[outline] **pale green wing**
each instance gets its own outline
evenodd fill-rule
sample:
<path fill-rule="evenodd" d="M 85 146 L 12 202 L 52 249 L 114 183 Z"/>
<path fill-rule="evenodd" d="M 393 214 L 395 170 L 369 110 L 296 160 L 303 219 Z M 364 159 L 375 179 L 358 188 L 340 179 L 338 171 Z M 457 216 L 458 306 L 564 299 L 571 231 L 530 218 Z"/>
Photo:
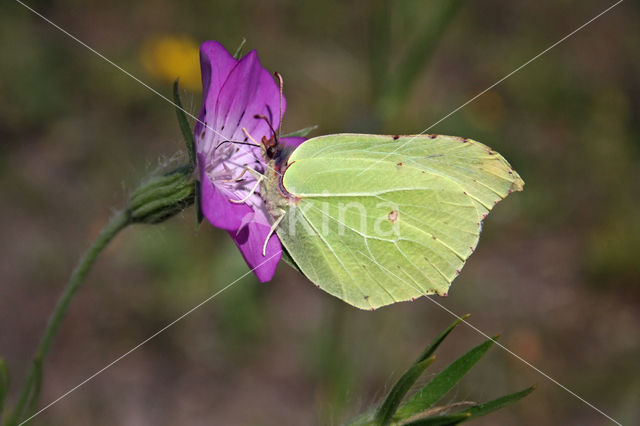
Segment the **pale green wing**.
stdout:
<path fill-rule="evenodd" d="M 286 215 L 276 232 L 296 264 L 310 280 L 324 290 L 359 308 L 370 309 L 431 294 L 446 294 L 451 283 L 477 245 L 483 219 L 495 204 L 511 192 L 522 190 L 523 182 L 502 156 L 481 143 L 456 137 L 429 135 L 399 137 L 355 134 L 339 134 L 310 139 L 296 149 L 290 158 L 283 180 L 284 187 L 300 200 L 286 208 Z"/>

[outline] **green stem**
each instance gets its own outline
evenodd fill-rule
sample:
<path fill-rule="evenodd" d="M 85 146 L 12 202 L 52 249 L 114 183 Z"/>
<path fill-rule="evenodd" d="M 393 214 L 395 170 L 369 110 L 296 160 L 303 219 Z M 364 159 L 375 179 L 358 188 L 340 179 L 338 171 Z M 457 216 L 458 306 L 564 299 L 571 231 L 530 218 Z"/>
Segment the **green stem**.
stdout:
<path fill-rule="evenodd" d="M 113 216 L 81 259 L 73 271 L 69 280 L 50 318 L 31 365 L 16 405 L 6 424 L 10 426 L 17 424 L 23 417 L 24 412 L 26 407 L 35 407 L 38 400 L 41 377 L 42 364 L 51 346 L 53 340 L 65 316 L 72 298 L 82 283 L 97 257 L 112 239 L 124 228 L 131 223 L 131 218 L 128 210 L 123 210 Z M 28 415 L 33 408 L 29 408 Z"/>

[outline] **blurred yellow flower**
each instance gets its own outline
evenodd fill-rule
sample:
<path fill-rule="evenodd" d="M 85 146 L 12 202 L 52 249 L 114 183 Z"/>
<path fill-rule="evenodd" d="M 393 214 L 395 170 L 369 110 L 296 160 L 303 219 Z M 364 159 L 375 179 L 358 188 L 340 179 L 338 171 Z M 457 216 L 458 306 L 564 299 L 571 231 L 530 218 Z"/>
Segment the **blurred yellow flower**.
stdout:
<path fill-rule="evenodd" d="M 172 83 L 176 78 L 180 78 L 180 85 L 188 90 L 197 91 L 201 89 L 199 57 L 199 49 L 197 43 L 188 37 L 180 36 L 165 35 L 152 38 L 145 43 L 141 52 L 141 60 L 147 72 L 157 79 Z"/>

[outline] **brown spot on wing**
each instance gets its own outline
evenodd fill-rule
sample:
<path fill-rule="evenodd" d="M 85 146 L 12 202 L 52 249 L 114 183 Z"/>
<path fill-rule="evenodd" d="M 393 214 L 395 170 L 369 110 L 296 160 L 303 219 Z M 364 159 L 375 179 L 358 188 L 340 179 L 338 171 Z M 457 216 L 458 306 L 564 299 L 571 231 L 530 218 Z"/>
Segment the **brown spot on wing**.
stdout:
<path fill-rule="evenodd" d="M 391 223 L 395 223 L 397 221 L 398 217 L 398 211 L 396 210 L 392 210 L 388 215 L 388 219 Z"/>

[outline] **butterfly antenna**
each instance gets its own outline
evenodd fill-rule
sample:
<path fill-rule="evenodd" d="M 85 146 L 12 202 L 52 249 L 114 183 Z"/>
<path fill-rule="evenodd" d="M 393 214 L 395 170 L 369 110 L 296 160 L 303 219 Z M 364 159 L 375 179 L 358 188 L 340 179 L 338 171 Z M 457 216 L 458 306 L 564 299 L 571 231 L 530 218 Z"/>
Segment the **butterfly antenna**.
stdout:
<path fill-rule="evenodd" d="M 272 133 L 276 140 L 277 143 L 278 141 L 278 135 L 274 129 L 268 117 L 262 114 L 258 114 L 254 115 L 255 120 L 256 119 L 261 119 L 265 121 L 268 125 L 272 132 Z"/>
<path fill-rule="evenodd" d="M 282 109 L 284 96 L 283 95 L 283 77 L 278 72 L 274 72 L 275 77 L 278 79 L 279 85 L 280 95 L 279 102 L 279 118 L 278 139 L 280 136 L 283 123 L 283 107 Z"/>
<path fill-rule="evenodd" d="M 261 146 L 259 144 L 239 141 L 226 140 L 221 142 L 215 147 L 214 151 L 216 150 L 222 145 L 226 143 L 236 144 L 252 146 L 259 147 Z"/>

